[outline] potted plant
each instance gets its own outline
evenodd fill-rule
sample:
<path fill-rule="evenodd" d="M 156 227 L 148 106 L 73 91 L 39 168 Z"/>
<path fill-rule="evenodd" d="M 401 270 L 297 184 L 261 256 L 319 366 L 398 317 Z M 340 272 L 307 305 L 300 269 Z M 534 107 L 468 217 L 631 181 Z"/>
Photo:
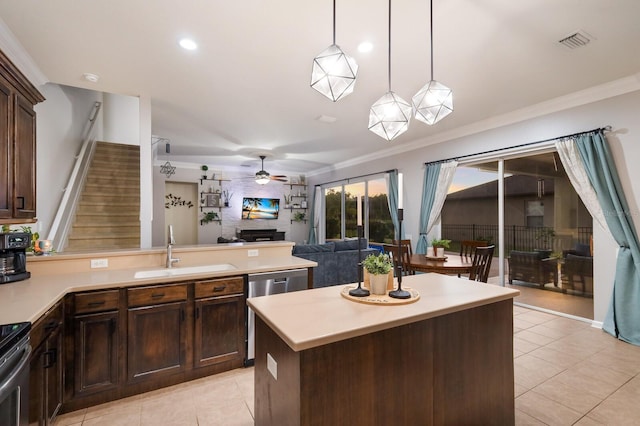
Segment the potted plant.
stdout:
<path fill-rule="evenodd" d="M 362 264 L 366 271 L 369 273 L 370 287 L 372 293 L 378 295 L 382 295 L 386 294 L 387 286 L 389 275 L 393 268 L 392 262 L 388 254 L 382 253 L 376 254 L 371 254 L 365 258 Z"/>
<path fill-rule="evenodd" d="M 305 212 L 302 212 L 298 211 L 294 213 L 293 217 L 293 221 L 297 222 L 301 222 L 305 220 L 306 219 L 306 215 Z"/>
<path fill-rule="evenodd" d="M 434 253 L 434 257 L 438 257 L 440 258 L 444 257 L 444 249 L 450 247 L 451 240 L 445 239 L 438 239 L 434 238 L 431 242 L 431 244 L 433 248 Z"/>
<path fill-rule="evenodd" d="M 207 165 L 203 165 L 202 164 L 201 169 L 203 172 L 202 180 L 203 179 L 207 179 L 207 175 L 208 167 Z"/>
<path fill-rule="evenodd" d="M 209 212 L 205 212 L 201 221 L 202 224 L 206 224 L 220 219 L 219 218 L 218 213 L 213 211 L 207 211 Z"/>

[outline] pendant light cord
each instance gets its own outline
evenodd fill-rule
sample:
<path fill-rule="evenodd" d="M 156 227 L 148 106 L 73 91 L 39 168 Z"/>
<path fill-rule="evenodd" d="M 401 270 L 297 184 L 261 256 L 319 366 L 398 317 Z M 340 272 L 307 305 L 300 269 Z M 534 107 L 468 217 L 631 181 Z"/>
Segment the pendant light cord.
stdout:
<path fill-rule="evenodd" d="M 391 92 L 391 0 L 389 0 L 388 22 L 388 29 L 389 27 L 388 34 L 388 91 Z"/>
<path fill-rule="evenodd" d="M 434 80 L 433 75 L 434 75 L 433 70 L 433 6 L 433 0 L 430 0 L 430 41 L 431 47 L 430 45 L 431 65 L 431 78 L 432 82 Z"/>
<path fill-rule="evenodd" d="M 333 45 L 337 44 L 336 43 L 336 0 L 333 0 Z"/>

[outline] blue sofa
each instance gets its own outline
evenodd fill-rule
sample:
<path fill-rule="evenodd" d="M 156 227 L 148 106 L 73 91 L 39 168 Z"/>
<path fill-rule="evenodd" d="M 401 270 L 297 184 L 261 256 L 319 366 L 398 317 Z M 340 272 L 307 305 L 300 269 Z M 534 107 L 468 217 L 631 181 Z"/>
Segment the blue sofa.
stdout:
<path fill-rule="evenodd" d="M 318 266 L 313 271 L 313 288 L 342 284 L 358 282 L 358 239 L 351 240 L 335 241 L 322 244 L 317 244 L 295 245 L 292 251 L 292 255 L 309 260 L 317 262 Z M 361 258 L 364 259 L 370 254 L 375 254 L 379 252 L 372 248 L 368 248 L 368 244 L 366 239 L 361 239 Z"/>

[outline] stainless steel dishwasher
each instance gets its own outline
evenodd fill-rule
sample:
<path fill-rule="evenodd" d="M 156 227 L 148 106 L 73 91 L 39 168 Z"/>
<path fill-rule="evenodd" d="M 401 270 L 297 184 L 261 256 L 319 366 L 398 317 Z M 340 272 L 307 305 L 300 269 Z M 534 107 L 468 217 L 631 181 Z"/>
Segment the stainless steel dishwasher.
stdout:
<path fill-rule="evenodd" d="M 255 297 L 264 296 L 307 289 L 308 275 L 307 269 L 295 269 L 273 272 L 250 274 L 248 277 L 248 298 Z M 247 330 L 247 365 L 252 364 L 255 354 L 255 314 L 249 307 L 248 311 Z"/>

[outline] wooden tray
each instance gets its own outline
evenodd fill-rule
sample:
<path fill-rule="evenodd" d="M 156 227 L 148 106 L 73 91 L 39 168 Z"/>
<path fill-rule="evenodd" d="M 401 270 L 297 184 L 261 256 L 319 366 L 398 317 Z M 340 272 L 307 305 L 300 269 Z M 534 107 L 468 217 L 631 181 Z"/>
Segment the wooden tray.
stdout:
<path fill-rule="evenodd" d="M 446 256 L 440 257 L 428 256 L 427 254 L 426 258 L 429 260 L 435 260 L 442 261 L 446 261 L 448 257 Z"/>
<path fill-rule="evenodd" d="M 357 297 L 349 295 L 349 291 L 358 287 L 355 285 L 344 287 L 341 291 L 341 295 L 347 299 L 359 303 L 377 305 L 398 305 L 414 303 L 420 298 L 420 294 L 415 290 L 408 287 L 403 287 L 403 289 L 411 293 L 411 297 L 408 299 L 398 299 L 388 296 L 388 292 L 384 295 L 377 295 L 371 294 L 365 297 Z"/>

